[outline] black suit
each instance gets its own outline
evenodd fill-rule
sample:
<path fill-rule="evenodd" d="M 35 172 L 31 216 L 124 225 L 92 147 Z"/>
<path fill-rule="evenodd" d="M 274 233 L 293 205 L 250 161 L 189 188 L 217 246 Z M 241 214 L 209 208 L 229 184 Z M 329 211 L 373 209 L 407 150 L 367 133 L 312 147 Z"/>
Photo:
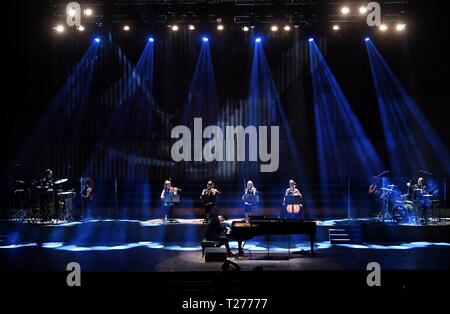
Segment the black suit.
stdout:
<path fill-rule="evenodd" d="M 226 231 L 226 227 L 222 224 L 217 216 L 214 216 L 209 224 L 205 233 L 205 239 L 210 241 L 214 241 L 218 242 L 217 247 L 223 246 L 224 244 L 227 250 L 227 253 L 231 253 L 227 236 Z"/>

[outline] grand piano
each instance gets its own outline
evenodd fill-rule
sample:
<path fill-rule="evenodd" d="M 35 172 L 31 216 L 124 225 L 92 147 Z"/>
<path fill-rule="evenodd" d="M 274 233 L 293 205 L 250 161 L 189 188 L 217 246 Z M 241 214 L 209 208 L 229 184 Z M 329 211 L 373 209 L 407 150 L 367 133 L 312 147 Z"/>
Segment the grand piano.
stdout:
<path fill-rule="evenodd" d="M 236 240 L 238 244 L 239 255 L 242 256 L 243 254 L 242 242 L 249 240 L 256 236 L 265 235 L 305 234 L 310 236 L 311 255 L 314 256 L 314 243 L 316 231 L 316 222 L 311 220 L 279 219 L 261 216 L 250 216 L 248 221 L 234 221 L 231 227 L 231 231 L 228 237 L 232 240 Z"/>

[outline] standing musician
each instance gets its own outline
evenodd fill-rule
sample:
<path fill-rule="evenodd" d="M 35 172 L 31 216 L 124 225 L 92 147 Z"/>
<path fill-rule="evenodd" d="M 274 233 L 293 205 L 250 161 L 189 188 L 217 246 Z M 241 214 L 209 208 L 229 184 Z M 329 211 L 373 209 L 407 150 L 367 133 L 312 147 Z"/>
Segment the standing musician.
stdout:
<path fill-rule="evenodd" d="M 289 196 L 297 196 L 301 198 L 302 198 L 302 195 L 299 190 L 296 186 L 296 182 L 291 179 L 289 182 L 289 187 L 285 192 L 283 200 L 283 207 L 281 215 L 281 217 L 285 218 L 286 217 L 286 213 L 293 214 L 300 214 L 301 210 L 303 206 L 302 204 L 286 204 L 286 197 Z"/>
<path fill-rule="evenodd" d="M 421 218 L 425 224 L 427 224 L 428 218 L 427 219 L 428 204 L 424 199 L 423 195 L 427 194 L 428 190 L 426 185 L 425 184 L 425 180 L 423 177 L 419 177 L 416 186 L 415 184 L 415 189 L 419 191 L 418 192 L 417 195 L 415 192 L 414 197 L 414 201 L 416 201 L 417 202 L 419 211 Z"/>
<path fill-rule="evenodd" d="M 42 188 L 39 193 L 40 193 L 40 216 L 45 220 L 49 220 L 53 216 L 55 207 L 55 193 L 53 189 L 54 186 L 53 173 L 51 169 L 46 169 L 44 178 L 40 180 L 40 184 Z"/>
<path fill-rule="evenodd" d="M 164 220 L 164 221 L 168 221 L 173 222 L 176 220 L 172 217 L 174 207 L 173 198 L 174 196 L 178 195 L 178 191 L 182 191 L 180 189 L 171 186 L 171 180 L 165 180 L 164 184 L 164 188 L 161 193 L 160 198 L 163 204 Z"/>
<path fill-rule="evenodd" d="M 210 220 L 211 211 L 215 208 L 216 204 L 216 195 L 220 194 L 220 191 L 214 188 L 214 184 L 212 180 L 211 180 L 207 182 L 207 188 L 203 190 L 201 194 L 200 199 L 204 207 L 205 213 L 205 218 L 204 223 L 209 222 Z"/>
<path fill-rule="evenodd" d="M 250 179 L 247 183 L 245 191 L 243 197 L 242 195 L 242 200 L 244 200 L 244 207 L 245 211 L 246 219 L 252 214 L 252 209 L 256 207 L 256 202 L 246 200 L 246 195 L 256 195 L 258 194 L 257 190 L 254 186 L 253 182 Z"/>
<path fill-rule="evenodd" d="M 82 201 L 82 220 L 87 220 L 92 218 L 91 214 L 92 210 L 92 205 L 94 194 L 94 184 L 93 180 L 90 177 L 86 179 L 85 184 L 81 193 Z"/>

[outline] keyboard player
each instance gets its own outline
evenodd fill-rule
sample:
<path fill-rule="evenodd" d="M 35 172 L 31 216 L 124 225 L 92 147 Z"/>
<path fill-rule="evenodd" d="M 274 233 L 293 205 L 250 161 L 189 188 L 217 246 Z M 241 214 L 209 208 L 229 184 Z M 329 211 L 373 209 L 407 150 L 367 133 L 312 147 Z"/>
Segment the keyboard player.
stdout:
<path fill-rule="evenodd" d="M 228 257 L 233 257 L 234 255 L 231 250 L 229 245 L 228 236 L 228 229 L 224 223 L 229 218 L 224 215 L 219 215 L 217 216 L 213 216 L 210 220 L 210 222 L 207 228 L 204 238 L 209 241 L 213 241 L 217 242 L 216 247 L 221 247 L 223 244 L 226 248 Z"/>

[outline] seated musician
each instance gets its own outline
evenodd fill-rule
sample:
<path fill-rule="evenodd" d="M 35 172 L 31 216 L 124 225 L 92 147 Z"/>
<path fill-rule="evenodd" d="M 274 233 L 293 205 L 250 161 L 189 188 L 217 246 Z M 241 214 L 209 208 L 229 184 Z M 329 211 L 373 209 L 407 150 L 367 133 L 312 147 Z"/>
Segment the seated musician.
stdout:
<path fill-rule="evenodd" d="M 203 204 L 205 212 L 205 222 L 209 222 L 211 213 L 214 209 L 216 205 L 216 195 L 221 194 L 219 193 L 221 192 L 214 188 L 214 184 L 211 180 L 207 182 L 207 188 L 202 191 L 200 198 Z"/>
<path fill-rule="evenodd" d="M 53 187 L 53 173 L 51 169 L 46 169 L 45 174 L 45 176 L 41 181 L 42 186 L 49 188 Z"/>
<path fill-rule="evenodd" d="M 212 217 L 205 233 L 205 239 L 209 241 L 213 241 L 217 242 L 216 246 L 218 247 L 225 246 L 227 251 L 227 255 L 230 257 L 234 256 L 230 248 L 227 233 L 228 228 L 222 223 L 228 219 L 228 217 L 224 215 L 219 215 L 217 216 L 212 216 Z"/>
<path fill-rule="evenodd" d="M 298 196 L 302 199 L 302 195 L 299 190 L 296 186 L 296 182 L 291 179 L 289 182 L 289 188 L 286 189 L 283 200 L 283 205 L 282 212 L 280 216 L 283 218 L 286 218 L 288 212 L 292 213 L 293 212 L 297 212 L 300 214 L 301 210 L 303 206 L 302 204 L 296 205 L 292 205 L 286 204 L 286 197 L 289 196 Z"/>
<path fill-rule="evenodd" d="M 161 193 L 160 198 L 163 204 L 164 220 L 174 221 L 172 214 L 174 206 L 173 200 L 173 196 L 177 195 L 178 191 L 178 189 L 174 187 L 171 186 L 171 181 L 169 180 L 165 180 L 164 184 L 164 188 Z"/>
<path fill-rule="evenodd" d="M 382 196 L 382 191 L 380 187 L 379 188 L 379 183 L 380 179 L 377 177 L 373 177 L 370 185 L 368 191 L 369 198 L 368 201 L 369 208 L 375 212 L 375 211 L 379 211 L 382 205 L 381 194 Z"/>
<path fill-rule="evenodd" d="M 256 195 L 258 194 L 257 190 L 254 186 L 253 182 L 250 179 L 247 183 L 247 186 L 244 195 L 242 196 L 242 200 L 245 200 L 244 205 L 246 220 L 252 214 L 252 210 L 256 205 L 256 203 L 255 202 L 251 202 L 245 199 L 246 195 Z"/>
<path fill-rule="evenodd" d="M 421 190 L 421 194 L 426 194 L 426 188 L 427 188 L 425 184 L 425 181 L 423 177 L 420 177 L 419 179 L 418 177 L 417 188 Z"/>

